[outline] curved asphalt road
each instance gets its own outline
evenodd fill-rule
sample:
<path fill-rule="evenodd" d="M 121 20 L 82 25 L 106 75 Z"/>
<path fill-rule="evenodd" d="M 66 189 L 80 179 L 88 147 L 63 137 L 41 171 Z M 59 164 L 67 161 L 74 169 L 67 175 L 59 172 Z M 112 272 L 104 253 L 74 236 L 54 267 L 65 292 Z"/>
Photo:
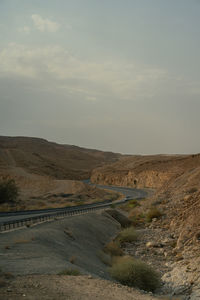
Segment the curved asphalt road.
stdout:
<path fill-rule="evenodd" d="M 25 211 L 11 212 L 5 213 L 7 212 L 0 212 L 0 223 L 10 221 L 18 220 L 28 218 L 35 216 L 39 216 L 54 213 L 59 211 L 66 210 L 66 208 L 60 208 L 62 209 L 49 209 Z M 121 200 L 117 200 L 111 203 L 121 203 L 129 200 L 130 199 L 139 199 L 147 197 L 147 192 L 144 190 L 140 189 L 128 188 L 124 187 L 108 186 L 92 184 L 92 185 L 97 187 L 98 188 L 110 190 L 115 191 L 121 193 L 125 196 L 125 198 Z M 81 208 L 76 206 L 76 207 L 67 208 L 67 209 L 72 210 Z M 94 206 L 95 206 L 99 203 L 95 203 Z M 87 207 L 87 205 L 83 206 L 81 207 Z M 87 183 L 91 184 L 88 182 L 87 182 Z"/>

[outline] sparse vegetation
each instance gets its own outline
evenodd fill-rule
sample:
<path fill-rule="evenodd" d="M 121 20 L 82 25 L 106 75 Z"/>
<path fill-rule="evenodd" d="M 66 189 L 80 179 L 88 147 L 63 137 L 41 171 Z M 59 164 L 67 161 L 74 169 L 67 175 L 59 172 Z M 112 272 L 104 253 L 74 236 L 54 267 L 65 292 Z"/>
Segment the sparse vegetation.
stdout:
<path fill-rule="evenodd" d="M 78 269 L 74 269 L 70 268 L 68 269 L 66 269 L 58 273 L 58 275 L 64 275 L 73 276 L 77 276 L 81 275 L 80 271 Z"/>
<path fill-rule="evenodd" d="M 139 202 L 135 199 L 131 199 L 133 200 L 130 200 L 124 204 L 120 205 L 120 209 L 125 210 L 123 211 L 129 212 L 134 208 L 138 206 L 141 206 Z"/>
<path fill-rule="evenodd" d="M 14 242 L 16 244 L 24 244 L 28 243 L 32 241 L 32 239 L 18 238 L 20 239 L 15 239 Z"/>
<path fill-rule="evenodd" d="M 194 193 L 198 191 L 199 190 L 195 187 L 194 187 L 188 190 L 189 195 L 190 193 Z"/>
<path fill-rule="evenodd" d="M 105 265 L 110 266 L 112 265 L 112 259 L 110 255 L 111 254 L 104 253 L 106 252 L 99 250 L 101 251 L 98 251 L 97 255 L 98 257 Z"/>
<path fill-rule="evenodd" d="M 112 277 L 117 280 L 121 283 L 132 287 L 136 287 L 140 289 L 153 292 L 154 291 L 159 287 L 161 283 L 160 276 L 158 273 L 153 270 L 150 266 L 145 263 L 138 260 L 134 260 L 133 258 L 129 257 L 123 257 L 117 261 L 109 270 Z"/>
<path fill-rule="evenodd" d="M 131 226 L 131 227 L 123 229 L 119 234 L 117 238 L 118 241 L 119 239 L 120 244 L 127 242 L 133 242 L 137 240 L 138 238 L 138 234 L 135 230 L 135 228 Z"/>
<path fill-rule="evenodd" d="M 138 226 L 144 224 L 146 220 L 146 217 L 144 213 L 135 211 L 136 210 L 132 210 L 129 215 L 129 219 L 131 222 L 133 226 Z"/>
<path fill-rule="evenodd" d="M 2 275 L 3 275 L 5 279 L 13 279 L 14 277 L 14 275 L 12 273 L 8 272 L 3 272 Z"/>
<path fill-rule="evenodd" d="M 122 256 L 123 254 L 123 252 L 121 248 L 120 249 L 120 245 L 119 242 L 115 241 L 112 241 L 108 243 L 104 248 L 104 252 L 111 255 L 112 256 Z"/>
<path fill-rule="evenodd" d="M 0 278 L 0 288 L 3 287 L 7 286 L 6 285 L 6 281 Z"/>
<path fill-rule="evenodd" d="M 74 240 L 75 239 L 72 232 L 67 228 L 65 228 L 64 233 L 69 237 Z"/>
<path fill-rule="evenodd" d="M 73 264 L 74 264 L 76 260 L 76 256 L 71 256 L 69 260 L 70 263 Z"/>
<path fill-rule="evenodd" d="M 7 203 L 13 203 L 17 200 L 19 192 L 19 190 L 14 180 L 12 179 L 8 179 L 4 178 L 0 180 L 0 204 Z"/>
<path fill-rule="evenodd" d="M 146 216 L 147 222 L 151 222 L 153 218 L 160 218 L 162 216 L 162 212 L 157 208 L 155 207 L 153 207 L 148 210 L 150 211 L 148 211 Z"/>

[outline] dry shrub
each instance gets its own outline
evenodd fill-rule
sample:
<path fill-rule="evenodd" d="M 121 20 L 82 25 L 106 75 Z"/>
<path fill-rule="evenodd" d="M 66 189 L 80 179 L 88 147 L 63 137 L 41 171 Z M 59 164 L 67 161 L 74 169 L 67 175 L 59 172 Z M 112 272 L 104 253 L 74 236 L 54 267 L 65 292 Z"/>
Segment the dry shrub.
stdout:
<path fill-rule="evenodd" d="M 119 240 L 120 244 L 127 242 L 133 242 L 137 240 L 138 238 L 138 233 L 136 232 L 134 227 L 128 227 L 130 228 L 126 228 L 122 230 L 119 234 L 117 238 Z"/>
<path fill-rule="evenodd" d="M 138 260 L 135 260 L 130 257 L 122 257 L 124 258 L 118 260 L 109 270 L 112 277 L 117 280 L 122 284 L 127 285 L 132 287 L 136 287 L 143 290 L 152 292 L 156 290 L 161 284 L 160 275 L 148 265 Z"/>
<path fill-rule="evenodd" d="M 6 282 L 6 281 L 0 278 L 0 288 L 3 287 L 5 287 L 7 283 Z"/>
<path fill-rule="evenodd" d="M 103 251 L 99 250 L 101 251 L 98 251 L 97 255 L 98 257 L 105 265 L 110 266 L 112 265 L 112 261 L 111 256 Z"/>
<path fill-rule="evenodd" d="M 14 275 L 12 273 L 8 272 L 3 272 L 2 274 L 5 279 L 13 279 L 14 277 Z"/>
<path fill-rule="evenodd" d="M 157 208 L 155 207 L 151 207 L 153 208 L 150 208 L 146 215 L 146 218 L 148 222 L 151 222 L 153 218 L 160 218 L 162 216 L 162 212 Z"/>
<path fill-rule="evenodd" d="M 65 228 L 64 232 L 67 236 L 73 240 L 75 240 L 74 236 L 73 235 L 72 231 L 71 231 L 67 228 Z"/>
<path fill-rule="evenodd" d="M 19 239 L 15 239 L 14 242 L 16 244 L 25 244 L 30 242 L 32 240 L 28 239 L 20 238 Z"/>
<path fill-rule="evenodd" d="M 130 200 L 124 204 L 121 205 L 120 208 L 121 209 L 127 212 L 129 212 L 134 208 L 140 206 L 141 206 L 139 202 L 135 199 L 131 199 L 133 200 Z"/>
<path fill-rule="evenodd" d="M 75 276 L 81 275 L 80 271 L 78 269 L 74 269 L 71 268 L 67 269 L 66 269 L 58 273 L 58 275 L 62 275 Z"/>
<path fill-rule="evenodd" d="M 122 256 L 123 254 L 123 252 L 121 248 L 120 247 L 119 243 L 116 241 L 112 241 L 108 243 L 104 248 L 104 252 L 112 256 Z"/>
<path fill-rule="evenodd" d="M 192 188 L 187 191 L 190 195 L 190 193 L 194 193 L 198 191 L 199 190 L 195 187 Z"/>
<path fill-rule="evenodd" d="M 76 260 L 76 256 L 71 256 L 69 260 L 70 263 L 73 264 L 74 264 Z"/>
<path fill-rule="evenodd" d="M 129 217 L 129 219 L 131 222 L 133 226 L 139 226 L 144 224 L 146 220 L 146 217 L 144 213 L 135 209 L 134 209 L 130 212 Z"/>

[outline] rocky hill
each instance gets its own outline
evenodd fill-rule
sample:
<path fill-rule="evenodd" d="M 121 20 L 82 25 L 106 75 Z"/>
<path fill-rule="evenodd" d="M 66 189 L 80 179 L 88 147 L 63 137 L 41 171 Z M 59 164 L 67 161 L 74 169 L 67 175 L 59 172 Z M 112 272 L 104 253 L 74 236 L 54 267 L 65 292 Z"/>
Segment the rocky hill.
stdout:
<path fill-rule="evenodd" d="M 146 223 L 147 240 L 151 241 L 152 250 L 147 251 L 147 255 L 141 258 L 148 260 L 151 256 L 154 257 L 156 252 L 156 258 L 160 263 L 162 256 L 166 262 L 164 266 L 172 270 L 162 278 L 172 286 L 181 286 L 184 294 L 186 289 L 191 289 L 196 296 L 190 299 L 199 299 L 200 295 L 200 291 L 198 288 L 200 285 L 200 267 L 199 267 L 200 247 L 200 154 L 195 155 L 157 156 L 136 156 L 123 158 L 117 162 L 94 170 L 92 174 L 92 181 L 97 183 L 137 187 L 153 188 L 155 191 L 154 196 L 141 202 L 139 207 L 133 209 L 132 214 L 133 217 L 137 215 L 143 216 L 149 211 L 155 210 L 161 212 L 162 218 L 155 218 L 151 224 Z M 145 246 L 142 252 L 146 251 Z M 148 234 L 151 230 L 151 235 Z"/>
<path fill-rule="evenodd" d="M 177 178 L 186 171 L 194 168 L 198 165 L 200 165 L 200 156 L 198 155 L 187 156 L 179 155 L 170 156 L 168 155 L 154 155 L 152 156 L 135 156 L 123 157 L 118 161 L 114 163 L 93 170 L 91 178 L 92 182 L 96 183 L 114 185 L 128 186 L 132 187 L 145 188 L 161 188 L 164 184 L 170 180 Z"/>
<path fill-rule="evenodd" d="M 61 179 L 80 180 L 89 178 L 92 170 L 93 169 L 106 163 L 117 161 L 121 155 L 110 152 L 106 152 L 82 148 L 76 146 L 56 144 L 40 138 L 22 137 L 8 137 L 0 136 L 0 169 L 6 169 L 10 167 L 21 167 L 31 173 L 42 175 L 47 175 L 57 179 Z"/>
<path fill-rule="evenodd" d="M 89 178 L 93 168 L 103 165 L 108 162 L 113 162 L 119 159 L 121 155 L 102 151 L 88 149 L 67 145 L 61 145 L 37 138 L 21 137 L 6 137 L 0 136 L 0 179 L 4 177 L 14 179 L 20 190 L 19 201 L 13 204 L 7 203 L 1 204 L 0 211 L 28 209 L 36 209 L 52 207 L 59 207 L 77 205 L 110 199 L 113 197 L 109 193 L 92 187 L 80 181 Z"/>
<path fill-rule="evenodd" d="M 177 246 L 182 248 L 185 244 L 189 245 L 198 239 L 200 240 L 200 218 L 198 217 L 200 214 L 200 154 L 195 155 L 175 156 L 139 156 L 124 158 L 113 164 L 99 168 L 93 171 L 91 179 L 96 183 L 147 188 L 153 188 L 157 191 L 152 198 L 167 214 L 170 227 L 175 231 L 180 233 Z"/>

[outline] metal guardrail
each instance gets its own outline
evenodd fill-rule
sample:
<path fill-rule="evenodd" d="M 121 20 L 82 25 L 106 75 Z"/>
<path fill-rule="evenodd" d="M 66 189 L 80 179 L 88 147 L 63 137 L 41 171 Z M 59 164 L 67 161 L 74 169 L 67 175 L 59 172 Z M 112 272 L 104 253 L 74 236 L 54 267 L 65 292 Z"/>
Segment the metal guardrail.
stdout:
<path fill-rule="evenodd" d="M 37 224 L 53 220 L 58 220 L 56 219 L 67 217 L 65 216 L 70 216 L 87 213 L 93 211 L 97 210 L 104 209 L 110 206 L 112 203 L 108 202 L 110 203 L 101 204 L 97 204 L 93 206 L 80 208 L 76 208 L 68 210 L 68 209 L 53 213 L 49 214 L 46 214 L 38 216 L 34 216 L 17 220 L 8 221 L 4 222 L 0 222 L 0 233 L 2 232 L 11 230 L 24 227 L 28 227 Z"/>

